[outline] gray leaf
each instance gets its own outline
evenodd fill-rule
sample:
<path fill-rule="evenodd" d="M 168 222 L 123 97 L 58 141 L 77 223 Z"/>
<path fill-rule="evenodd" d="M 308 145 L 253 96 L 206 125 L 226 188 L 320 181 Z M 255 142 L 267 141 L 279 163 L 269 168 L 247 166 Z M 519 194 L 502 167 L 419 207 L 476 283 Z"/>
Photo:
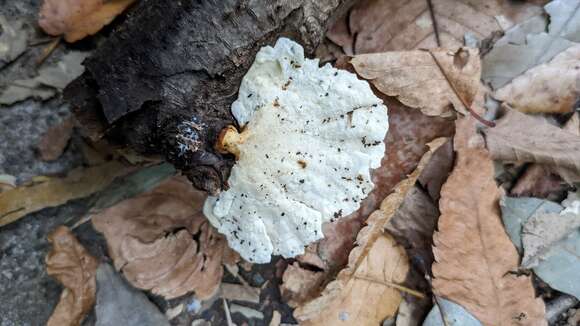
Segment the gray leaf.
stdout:
<path fill-rule="evenodd" d="M 170 324 L 165 315 L 161 313 L 155 305 L 149 301 L 143 293 L 131 287 L 114 270 L 109 264 L 102 263 L 97 270 L 96 276 L 97 284 L 97 301 L 95 310 L 97 319 L 95 326 L 169 326 Z"/>
<path fill-rule="evenodd" d="M 445 326 L 443 325 L 452 326 L 482 326 L 481 322 L 473 316 L 465 309 L 461 306 L 451 301 L 442 298 L 438 298 L 438 302 L 442 307 L 443 313 L 446 323 L 444 324 L 441 318 L 441 314 L 438 305 L 434 305 L 423 323 L 423 326 Z"/>

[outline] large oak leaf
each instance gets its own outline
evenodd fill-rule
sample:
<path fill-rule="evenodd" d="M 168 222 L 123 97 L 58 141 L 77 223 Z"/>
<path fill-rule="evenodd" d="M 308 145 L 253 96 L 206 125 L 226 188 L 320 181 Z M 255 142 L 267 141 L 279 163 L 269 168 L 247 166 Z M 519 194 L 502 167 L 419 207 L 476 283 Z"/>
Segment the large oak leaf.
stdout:
<path fill-rule="evenodd" d="M 475 121 L 469 117 L 458 121 L 454 140 L 457 153 L 457 161 L 454 169 L 441 191 L 439 229 L 433 236 L 434 244 L 433 251 L 435 262 L 432 267 L 434 277 L 433 286 L 435 294 L 460 304 L 468 310 L 485 325 L 546 325 L 544 303 L 536 298 L 530 277 L 511 274 L 518 269 L 519 256 L 514 246 L 506 234 L 500 218 L 499 207 L 500 190 L 495 183 L 493 162 L 489 154 L 483 147 L 483 141 L 475 130 Z"/>

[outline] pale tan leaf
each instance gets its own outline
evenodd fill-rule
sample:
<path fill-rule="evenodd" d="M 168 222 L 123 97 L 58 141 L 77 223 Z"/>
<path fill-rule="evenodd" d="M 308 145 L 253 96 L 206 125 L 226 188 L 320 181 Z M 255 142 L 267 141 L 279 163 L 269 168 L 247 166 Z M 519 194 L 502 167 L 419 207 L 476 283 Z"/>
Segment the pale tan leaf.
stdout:
<path fill-rule="evenodd" d="M 0 174 L 0 193 L 7 190 L 14 189 L 16 186 L 16 177 L 6 174 Z"/>
<path fill-rule="evenodd" d="M 205 193 L 194 189 L 185 177 L 173 177 L 150 191 L 133 198 L 125 200 L 94 215 L 92 221 L 95 229 L 103 233 L 107 241 L 109 253 L 117 270 L 121 270 L 129 282 L 135 287 L 148 290 L 169 300 L 193 291 L 199 299 L 211 297 L 217 290 L 223 273 L 222 262 L 229 249 L 224 238 L 211 227 L 201 212 L 203 202 L 206 197 Z"/>
<path fill-rule="evenodd" d="M 470 116 L 458 121 L 454 145 L 457 152 L 456 166 L 441 191 L 440 209 L 441 213 L 438 225 L 438 232 L 434 234 L 434 243 L 433 252 L 435 259 L 432 269 L 434 278 L 433 289 L 436 294 L 463 306 L 485 325 L 548 325 L 544 318 L 545 308 L 542 300 L 535 296 L 530 276 L 519 276 L 509 272 L 517 270 L 519 258 L 517 251 L 505 232 L 499 214 L 499 205 L 500 191 L 495 183 L 493 163 L 489 154 L 483 147 L 483 139 L 476 133 L 475 122 Z"/>
<path fill-rule="evenodd" d="M 532 162 L 546 164 L 551 166 L 572 169 L 576 172 L 580 172 L 580 137 L 550 124 L 541 118 L 527 115 L 514 110 L 508 110 L 501 118 L 496 121 L 496 126 L 492 128 L 487 128 L 483 130 L 487 147 L 494 159 L 509 162 Z"/>
<path fill-rule="evenodd" d="M 548 63 L 539 65 L 529 70 L 495 92 L 496 98 L 507 103 L 514 108 L 522 112 L 531 113 L 565 113 L 570 112 L 575 108 L 574 105 L 580 93 L 580 45 L 575 45 L 562 52 L 555 57 Z"/>
<path fill-rule="evenodd" d="M 54 207 L 63 204 L 72 199 L 81 198 L 88 196 L 103 189 L 117 177 L 128 173 L 135 168 L 128 167 L 117 161 L 111 161 L 104 164 L 84 169 L 77 169 L 72 171 L 65 178 L 48 178 L 39 183 L 17 187 L 17 188 L 0 193 L 0 227 L 13 222 L 19 219 L 29 213 L 34 212 L 47 207 Z"/>
<path fill-rule="evenodd" d="M 39 25 L 46 33 L 55 36 L 64 35 L 66 42 L 75 42 L 89 35 L 93 35 L 110 22 L 124 10 L 136 0 L 44 0 L 39 16 Z"/>
<path fill-rule="evenodd" d="M 334 27 L 330 29 L 327 35 L 332 41 L 341 46 L 347 55 L 356 54 L 406 50 L 438 47 L 428 6 L 428 2 L 424 0 L 364 0 L 356 3 L 346 17 L 338 21 Z M 542 9 L 539 5 L 526 2 L 496 0 L 492 1 L 464 0 L 433 0 L 432 4 L 441 42 L 439 46 L 448 47 L 462 46 L 465 33 L 470 33 L 481 39 L 489 37 L 492 33 L 502 31 L 523 20 L 534 15 L 541 14 Z"/>
<path fill-rule="evenodd" d="M 428 161 L 434 148 L 422 158 L 417 169 L 406 179 L 400 182 L 395 188 L 395 192 L 383 200 L 380 209 L 371 214 L 367 222 L 367 226 L 360 231 L 357 237 L 357 246 L 350 253 L 348 266 L 339 273 L 336 280 L 327 285 L 321 296 L 295 309 L 294 315 L 302 325 L 333 325 L 344 322 L 354 325 L 373 325 L 380 324 L 383 320 L 394 316 L 402 299 L 399 290 L 409 270 L 408 260 L 403 249 L 399 247 L 391 236 L 383 232 L 384 226 L 402 203 L 407 193 L 414 185 L 421 171 Z M 439 139 L 434 142 L 434 147 L 439 147 L 445 139 Z"/>
<path fill-rule="evenodd" d="M 60 226 L 48 235 L 48 240 L 53 246 L 46 258 L 47 273 L 58 280 L 64 287 L 60 297 L 60 300 L 48 321 L 46 326 L 69 326 L 80 325 L 83 318 L 92 308 L 95 302 L 96 288 L 96 283 L 95 276 L 98 265 L 97 259 L 90 255 L 86 250 L 78 241 L 69 229 L 64 226 Z"/>
<path fill-rule="evenodd" d="M 248 285 L 243 285 L 228 283 L 221 283 L 219 292 L 218 296 L 225 299 L 238 301 L 249 302 L 256 304 L 260 304 L 260 288 L 252 287 Z"/>
<path fill-rule="evenodd" d="M 463 104 L 471 105 L 480 87 L 481 66 L 478 51 L 470 48 L 460 48 L 455 50 L 443 49 L 436 49 L 428 51 L 418 50 L 402 52 L 390 52 L 374 54 L 364 54 L 353 57 L 351 62 L 359 76 L 370 81 L 378 90 L 386 95 L 395 97 L 407 106 L 420 109 L 425 115 L 434 116 L 451 117 L 455 115 L 454 109 L 465 114 L 466 110 Z"/>
<path fill-rule="evenodd" d="M 38 149 L 42 160 L 47 161 L 52 161 L 58 159 L 64 151 L 73 133 L 74 122 L 71 116 L 60 123 L 48 129 L 42 136 L 38 144 Z"/>

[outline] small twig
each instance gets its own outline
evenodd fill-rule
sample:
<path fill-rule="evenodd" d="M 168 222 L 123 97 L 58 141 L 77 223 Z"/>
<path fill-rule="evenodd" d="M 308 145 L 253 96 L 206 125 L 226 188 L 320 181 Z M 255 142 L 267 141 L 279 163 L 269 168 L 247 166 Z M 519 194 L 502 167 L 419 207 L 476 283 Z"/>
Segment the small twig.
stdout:
<path fill-rule="evenodd" d="M 438 308 L 442 322 L 444 326 L 448 326 L 447 321 L 445 317 L 445 313 L 444 313 L 442 304 L 440 303 L 437 295 L 433 292 L 433 299 L 434 303 Z M 425 272 L 424 276 L 428 283 L 431 289 L 433 289 L 431 277 L 430 277 L 429 273 Z"/>
<path fill-rule="evenodd" d="M 91 221 L 93 216 L 93 214 L 89 212 L 86 216 L 83 217 L 78 221 L 71 227 L 71 230 L 73 230 L 87 222 Z"/>
<path fill-rule="evenodd" d="M 426 295 L 420 292 L 392 282 L 377 280 L 369 277 L 363 276 L 358 276 L 356 275 L 352 277 L 356 279 L 361 279 L 367 281 L 377 283 L 386 286 L 391 287 L 400 291 L 416 297 L 420 299 L 425 299 Z"/>
<path fill-rule="evenodd" d="M 31 41 L 28 45 L 32 47 L 33 47 L 46 44 L 52 42 L 54 42 L 54 37 L 50 37 L 50 38 L 39 39 Z"/>
<path fill-rule="evenodd" d="M 435 56 L 430 50 L 425 50 L 430 54 L 434 61 L 446 80 L 449 85 L 464 107 L 476 120 L 485 125 L 489 127 L 495 127 L 495 123 L 484 119 L 478 114 L 474 111 L 470 107 L 457 90 L 455 86 L 447 74 L 438 60 Z"/>
<path fill-rule="evenodd" d="M 429 9 L 430 15 L 432 22 L 434 32 L 436 40 L 436 43 L 438 47 L 441 47 L 440 36 L 439 37 L 438 25 L 437 23 L 433 5 L 432 2 L 432 0 L 427 0 L 428 7 Z"/>
<path fill-rule="evenodd" d="M 37 66 L 40 66 L 52 53 L 58 46 L 60 44 L 61 38 L 62 37 L 57 37 L 48 44 L 48 46 L 43 49 L 41 55 L 37 60 L 36 63 Z"/>
<path fill-rule="evenodd" d="M 225 300 L 227 299 L 222 298 L 223 302 L 224 309 L 226 317 L 227 323 L 228 326 L 234 326 L 230 313 L 227 301 Z"/>

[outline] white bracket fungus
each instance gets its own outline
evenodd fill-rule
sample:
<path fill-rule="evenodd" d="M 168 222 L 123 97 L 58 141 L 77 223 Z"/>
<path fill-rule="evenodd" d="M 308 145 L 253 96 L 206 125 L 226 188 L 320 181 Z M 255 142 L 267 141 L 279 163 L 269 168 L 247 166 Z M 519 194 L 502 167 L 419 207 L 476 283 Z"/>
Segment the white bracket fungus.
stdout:
<path fill-rule="evenodd" d="M 388 129 L 387 109 L 373 93 L 367 82 L 358 80 L 355 74 L 326 65 L 320 68 L 318 60 L 305 59 L 302 46 L 288 39 L 280 38 L 274 47 L 263 47 L 241 83 L 238 99 L 232 104 L 232 112 L 242 129 L 240 135 L 233 126 L 222 131 L 217 147 L 236 155 L 237 161 L 232 170 L 228 182 L 230 188 L 215 197 L 209 197 L 205 203 L 204 212 L 212 224 L 227 237 L 230 246 L 249 262 L 264 263 L 269 262 L 272 254 L 293 257 L 302 253 L 306 245 L 323 237 L 321 224 L 354 212 L 373 187 L 369 169 L 379 167 L 385 148 L 383 140 Z"/>

